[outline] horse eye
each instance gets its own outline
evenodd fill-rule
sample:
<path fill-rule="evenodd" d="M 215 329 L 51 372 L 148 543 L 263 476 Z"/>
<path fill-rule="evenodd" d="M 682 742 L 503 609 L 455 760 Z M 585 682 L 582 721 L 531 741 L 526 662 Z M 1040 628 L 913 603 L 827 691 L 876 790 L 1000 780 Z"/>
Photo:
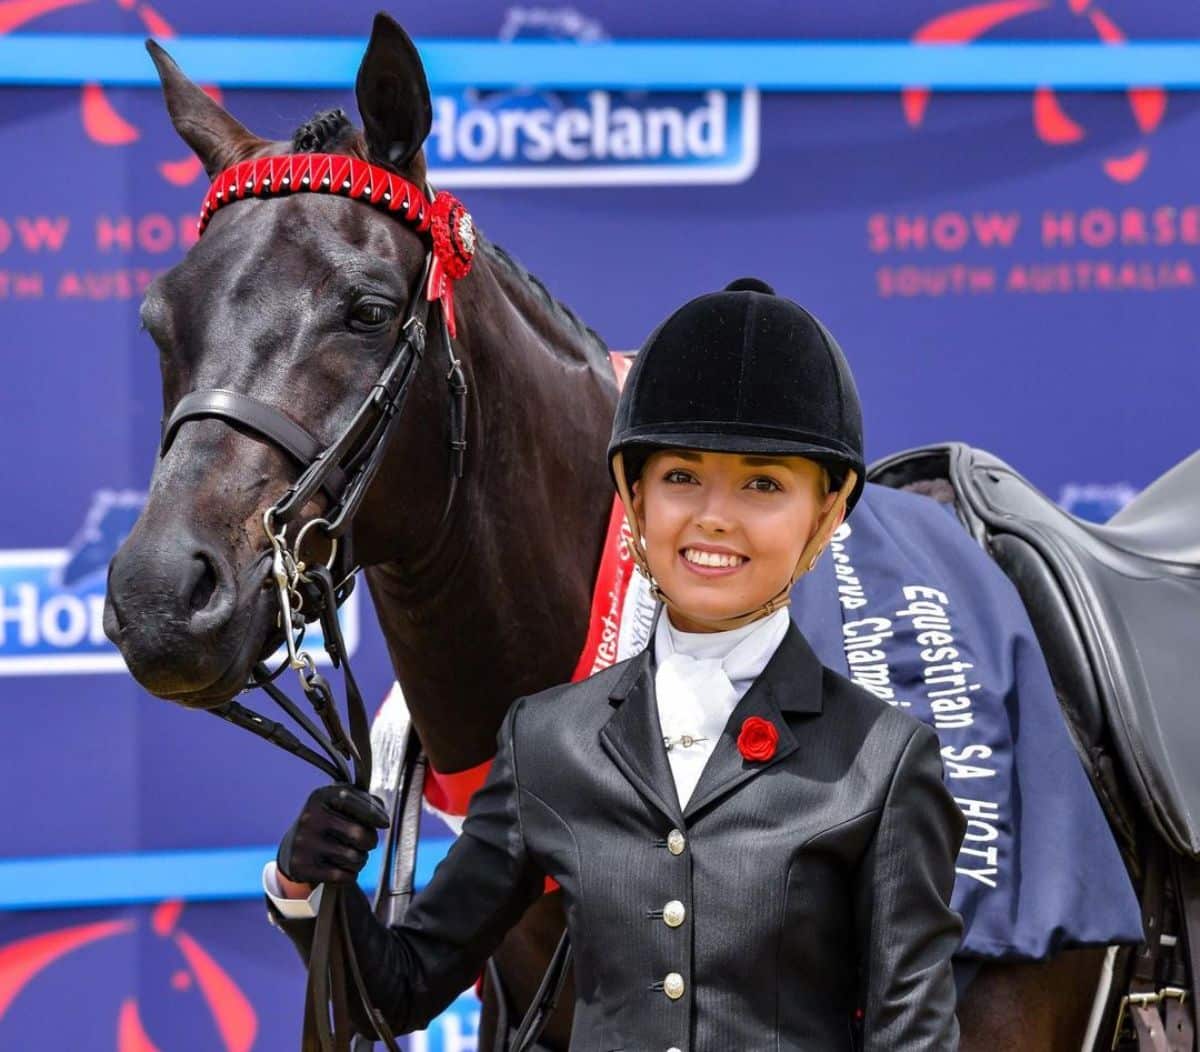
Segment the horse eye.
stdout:
<path fill-rule="evenodd" d="M 396 312 L 394 308 L 385 303 L 377 301 L 361 301 L 353 307 L 350 320 L 358 328 L 372 329 L 381 327 L 389 323 L 394 317 Z"/>

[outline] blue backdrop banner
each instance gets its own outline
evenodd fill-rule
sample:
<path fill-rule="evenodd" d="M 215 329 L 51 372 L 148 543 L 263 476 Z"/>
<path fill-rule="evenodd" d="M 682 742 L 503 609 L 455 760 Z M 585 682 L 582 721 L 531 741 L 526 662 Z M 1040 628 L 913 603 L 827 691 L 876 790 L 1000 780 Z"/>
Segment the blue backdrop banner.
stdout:
<path fill-rule="evenodd" d="M 1142 79 L 1117 91 L 940 92 L 920 83 L 877 92 L 763 92 L 753 80 L 644 91 L 636 86 L 435 85 L 431 178 L 459 193 L 488 237 L 511 251 L 615 348 L 635 348 L 673 306 L 742 274 L 757 274 L 816 313 L 840 339 L 859 380 L 870 457 L 949 438 L 992 449 L 1056 499 L 1098 519 L 1195 448 L 1194 412 L 1200 384 L 1192 334 L 1200 259 L 1200 97 Z M 137 324 L 142 291 L 192 245 L 205 177 L 169 125 L 158 90 L 91 82 L 53 87 L 12 85 L 0 88 L 5 163 L 0 170 L 0 428 L 6 495 L 0 506 L 0 701 L 8 717 L 0 794 L 13 802 L 0 848 L 0 869 L 69 859 L 75 892 L 0 914 L 0 1048 L 130 1049 L 139 1032 L 165 1052 L 294 1049 L 299 1031 L 303 972 L 285 940 L 267 926 L 244 849 L 270 850 L 316 781 L 303 766 L 219 721 L 151 699 L 132 682 L 99 628 L 105 566 L 137 510 L 154 462 L 162 400 L 154 345 Z M 1200 40 L 1200 8 L 1119 1 L 1013 0 L 983 24 L 962 0 L 636 4 L 605 0 L 534 6 L 467 0 L 397 12 L 418 38 L 495 41 L 807 40 L 1097 45 Z M 175 36 L 366 37 L 377 3 L 304 1 L 287 6 L 172 0 L 25 0 L 0 4 L 0 38 L 32 34 Z M 355 106 L 351 91 L 209 88 L 255 133 L 283 140 L 319 109 Z M 365 594 L 349 631 L 363 691 L 381 701 L 394 676 Z M 241 868 L 204 887 L 245 901 L 187 901 L 161 894 L 161 865 L 190 851 L 202 873 L 220 857 Z M 469 992 L 413 1049 L 472 1049 L 478 1008 Z M 1021 850 L 1042 854 L 1066 812 L 1047 803 Z M 1056 945 L 1064 933 L 1038 930 L 1040 912 L 1021 901 L 1030 947 Z M 119 858 L 122 886 L 103 904 L 102 859 Z M 85 897 L 89 859 L 96 859 L 94 897 Z M 1005 760 L 1021 780 L 1021 748 Z M 987 888 L 968 907 L 984 917 Z"/>

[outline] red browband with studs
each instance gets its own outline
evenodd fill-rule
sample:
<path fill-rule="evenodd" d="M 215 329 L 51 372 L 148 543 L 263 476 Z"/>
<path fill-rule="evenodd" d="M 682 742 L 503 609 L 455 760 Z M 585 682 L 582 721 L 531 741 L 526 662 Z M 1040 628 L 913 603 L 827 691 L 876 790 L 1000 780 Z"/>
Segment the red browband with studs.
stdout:
<path fill-rule="evenodd" d="M 415 184 L 383 168 L 352 157 L 327 154 L 294 154 L 245 160 L 216 175 L 204 199 L 198 223 L 198 232 L 202 236 L 214 213 L 225 205 L 249 198 L 269 198 L 307 192 L 332 194 L 365 203 L 398 219 L 429 240 L 433 260 L 425 293 L 428 300 L 441 300 L 449 334 L 456 336 L 453 297 L 453 284 L 470 272 L 476 247 L 476 233 L 471 215 L 454 195 L 440 190 L 432 200 Z"/>

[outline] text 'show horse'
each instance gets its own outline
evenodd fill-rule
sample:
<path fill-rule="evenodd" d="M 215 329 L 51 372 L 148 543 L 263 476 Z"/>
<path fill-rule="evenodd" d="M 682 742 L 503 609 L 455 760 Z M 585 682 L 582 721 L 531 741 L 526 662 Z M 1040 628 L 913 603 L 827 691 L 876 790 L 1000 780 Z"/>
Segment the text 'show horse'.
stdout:
<path fill-rule="evenodd" d="M 142 307 L 143 323 L 160 350 L 165 429 L 145 509 L 111 566 L 104 624 L 137 680 L 155 695 L 221 713 L 245 686 L 263 679 L 261 661 L 294 635 L 288 618 L 334 605 L 344 572 L 362 567 L 416 733 L 434 771 L 454 774 L 490 760 L 501 720 L 513 700 L 570 678 L 581 655 L 613 496 L 604 456 L 616 400 L 614 373 L 602 341 L 428 185 L 423 147 L 431 126 L 431 98 L 417 50 L 398 24 L 380 14 L 356 79 L 361 132 L 337 110 L 309 121 L 288 141 L 269 141 L 249 132 L 151 44 L 172 122 L 216 183 L 205 205 L 203 234 L 181 263 L 152 283 Z M 1080 1047 L 1104 951 L 1064 951 L 1048 961 L 984 965 L 960 1006 L 964 1049 Z M 498 1020 L 518 1019 L 532 1000 L 564 927 L 561 892 L 551 892 L 529 911 L 499 947 L 484 985 L 480 1049 L 496 1049 Z M 538 1047 L 568 1048 L 573 993 L 569 982 Z M 365 750 L 357 741 L 326 741 L 337 774 L 348 776 L 347 758 Z"/>

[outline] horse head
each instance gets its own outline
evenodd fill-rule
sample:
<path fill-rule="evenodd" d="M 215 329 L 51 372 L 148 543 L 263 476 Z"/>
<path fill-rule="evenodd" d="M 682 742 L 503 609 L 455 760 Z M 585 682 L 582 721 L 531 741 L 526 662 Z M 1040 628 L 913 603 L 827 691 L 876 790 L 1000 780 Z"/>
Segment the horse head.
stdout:
<path fill-rule="evenodd" d="M 232 392 L 305 429 L 322 449 L 345 432 L 399 346 L 406 317 L 422 289 L 429 244 L 414 225 L 334 193 L 299 193 L 255 199 L 248 196 L 208 215 L 203 235 L 180 263 L 154 281 L 141 304 L 141 322 L 158 347 L 165 421 L 191 392 Z M 152 693 L 194 707 L 215 707 L 242 689 L 254 664 L 282 642 L 264 515 L 295 482 L 300 467 L 279 444 L 236 419 L 201 413 L 186 417 L 161 447 L 143 512 L 110 566 L 103 626 L 138 681 Z M 244 161 L 308 154 L 349 157 L 425 189 L 423 144 L 431 127 L 431 101 L 424 71 L 412 41 L 392 19 L 379 15 L 358 73 L 355 96 L 364 128 L 356 129 L 340 110 L 322 113 L 298 129 L 290 141 L 271 141 L 254 135 L 189 79 L 157 44 L 149 42 L 173 125 L 213 178 Z M 415 372 L 404 410 L 363 499 L 361 521 L 390 525 L 354 529 L 355 556 L 363 566 L 395 557 L 398 548 L 426 543 L 438 525 L 439 495 L 448 493 L 453 463 L 445 437 L 446 385 L 443 363 Z M 322 488 L 302 505 L 290 531 L 328 511 L 332 497 Z M 394 512 L 396 493 L 427 495 L 399 517 Z M 384 516 L 381 494 L 392 494 L 390 514 Z M 326 555 L 319 540 L 312 557 Z"/>

